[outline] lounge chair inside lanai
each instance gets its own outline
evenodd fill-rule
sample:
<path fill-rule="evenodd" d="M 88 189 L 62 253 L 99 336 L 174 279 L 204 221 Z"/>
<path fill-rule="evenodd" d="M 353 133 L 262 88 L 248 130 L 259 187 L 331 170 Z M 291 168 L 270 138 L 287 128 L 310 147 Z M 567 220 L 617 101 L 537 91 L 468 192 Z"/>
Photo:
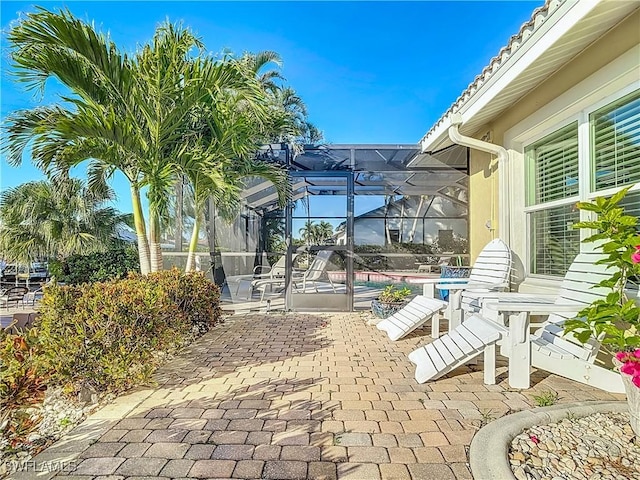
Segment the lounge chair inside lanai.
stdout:
<path fill-rule="evenodd" d="M 451 278 L 423 279 L 418 282 L 425 284 L 425 294 L 417 296 L 403 308 L 391 316 L 381 321 L 377 325 L 378 329 L 385 331 L 392 341 L 400 339 L 433 318 L 432 325 L 432 337 L 437 338 L 439 334 L 439 314 L 445 310 L 445 316 L 449 321 L 450 330 L 461 323 L 463 312 L 479 312 L 479 302 L 478 297 L 484 293 L 501 291 L 508 287 L 511 270 L 511 252 L 508 246 L 500 239 L 495 239 L 486 245 L 475 261 L 468 278 Z M 449 303 L 435 298 L 435 289 L 450 290 Z M 465 292 L 473 293 L 473 297 L 466 297 Z"/>
<path fill-rule="evenodd" d="M 266 280 L 282 278 L 285 274 L 285 265 L 286 255 L 281 255 L 273 265 L 261 264 L 254 267 L 252 274 L 236 275 L 226 277 L 227 284 L 233 299 L 250 300 L 253 292 L 254 282 L 258 280 Z M 293 254 L 293 260 L 295 260 L 296 254 Z"/>
<path fill-rule="evenodd" d="M 296 292 L 302 293 L 307 292 L 310 286 L 318 293 L 318 285 L 323 285 L 326 283 L 319 280 L 326 275 L 328 283 L 333 291 L 336 292 L 336 288 L 330 276 L 326 274 L 326 270 L 330 262 L 329 261 L 333 253 L 332 250 L 323 249 L 318 251 L 313 259 L 309 268 L 301 272 L 292 272 L 291 281 Z M 271 290 L 275 287 L 284 288 L 286 282 L 284 276 L 279 278 L 253 280 L 252 284 L 254 288 L 261 291 L 261 302 L 264 300 L 267 287 Z"/>
<path fill-rule="evenodd" d="M 594 363 L 600 347 L 600 340 L 593 338 L 583 345 L 570 335 L 564 336 L 563 322 L 576 316 L 579 311 L 594 301 L 607 295 L 610 290 L 595 286 L 601 281 L 610 277 L 605 266 L 595 264 L 603 256 L 599 253 L 583 253 L 578 255 L 570 267 L 554 300 L 549 300 L 548 296 L 516 293 L 497 293 L 492 300 L 484 296 L 482 312 L 469 317 L 460 325 L 443 336 L 409 354 L 409 360 L 416 365 L 415 379 L 420 383 L 437 379 L 479 355 L 484 353 L 484 384 L 494 384 L 496 375 L 495 359 L 496 346 L 500 346 L 500 353 L 509 358 L 508 377 L 509 385 L 514 388 L 530 388 L 530 366 L 611 392 L 622 393 L 624 388 L 619 374 Z M 530 315 L 548 315 L 547 320 L 534 333 L 530 335 Z"/>

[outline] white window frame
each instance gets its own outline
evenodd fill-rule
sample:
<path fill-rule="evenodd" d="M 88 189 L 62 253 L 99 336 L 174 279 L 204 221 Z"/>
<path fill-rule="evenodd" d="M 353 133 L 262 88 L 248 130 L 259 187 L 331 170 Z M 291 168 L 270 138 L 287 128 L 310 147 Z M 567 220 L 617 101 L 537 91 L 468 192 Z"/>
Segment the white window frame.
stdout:
<path fill-rule="evenodd" d="M 591 131 L 589 119 L 592 113 L 634 92 L 640 90 L 640 81 L 638 85 L 630 85 L 614 94 L 608 96 L 590 106 L 584 111 L 585 117 L 585 125 L 587 142 L 586 147 L 586 156 L 585 161 L 588 163 L 586 171 L 591 175 L 591 161 L 590 156 L 591 140 Z M 592 200 L 597 197 L 602 196 L 611 196 L 629 185 L 599 190 L 595 189 L 591 190 L 591 182 L 592 178 L 589 176 L 584 180 L 588 182 L 586 186 L 587 194 L 584 200 Z M 640 191 L 640 182 L 637 182 L 630 190 L 630 192 Z M 578 148 L 583 148 L 580 144 Z"/>
<path fill-rule="evenodd" d="M 583 156 L 582 148 L 580 141 L 581 120 L 580 115 L 572 115 L 562 122 L 551 127 L 527 139 L 522 145 L 523 162 L 527 162 L 525 150 L 531 145 L 537 142 L 543 138 L 569 126 L 571 124 L 577 122 L 578 138 L 578 161 L 579 183 L 583 167 L 582 154 Z M 573 199 L 574 202 L 580 200 L 580 185 L 578 195 L 558 200 L 527 206 L 526 203 L 527 196 L 530 185 L 527 185 L 526 172 L 527 165 L 525 163 L 525 205 L 523 210 L 527 214 L 531 212 L 551 208 L 569 203 Z"/>
<path fill-rule="evenodd" d="M 531 247 L 531 239 L 533 235 L 531 227 L 531 214 L 535 212 L 547 210 L 557 207 L 567 206 L 582 200 L 581 195 L 581 181 L 583 170 L 583 150 L 580 142 L 581 132 L 581 122 L 583 117 L 582 112 L 565 118 L 562 122 L 551 127 L 533 136 L 522 145 L 522 152 L 525 171 L 526 176 L 527 163 L 526 152 L 528 147 L 545 137 L 567 127 L 572 124 L 577 123 L 578 142 L 578 184 L 579 182 L 578 194 L 567 198 L 526 206 L 523 208 L 527 242 L 526 240 L 525 244 L 526 258 L 525 271 L 528 276 L 541 279 L 556 280 L 560 277 L 555 276 L 535 273 L 531 273 L 531 262 L 533 254 Z M 530 183 L 525 175 L 525 203 L 529 193 Z M 581 211 L 580 220 L 586 220 L 583 216 Z"/>
<path fill-rule="evenodd" d="M 531 236 L 529 215 L 533 212 L 578 201 L 591 200 L 598 196 L 611 195 L 624 187 L 615 187 L 603 190 L 592 190 L 591 185 L 592 166 L 590 156 L 591 131 L 589 121 L 589 114 L 635 91 L 640 89 L 640 80 L 637 75 L 637 59 L 640 54 L 640 45 L 633 48 L 604 67 L 555 98 L 506 131 L 504 135 L 504 144 L 510 154 L 510 180 L 513 190 L 524 191 L 530 187 L 526 182 L 525 148 L 548 135 L 576 121 L 578 122 L 578 168 L 579 182 L 578 195 L 569 198 L 541 204 L 526 206 L 526 195 L 517 195 L 499 208 L 506 208 L 510 212 L 512 229 L 511 236 L 517 238 L 512 247 L 516 253 L 522 257 L 526 284 L 541 286 L 559 282 L 559 277 L 531 273 Z M 581 211 L 580 220 L 590 219 L 590 212 Z M 640 191 L 640 181 L 631 188 L 632 192 Z M 581 240 L 587 237 L 588 232 L 581 230 Z M 581 243 L 580 250 L 585 251 L 587 246 Z M 519 228 L 524 232 L 524 236 L 515 230 Z"/>
<path fill-rule="evenodd" d="M 530 137 L 522 143 L 523 161 L 527 163 L 526 152 L 527 148 L 541 139 L 572 124 L 577 122 L 578 144 L 578 194 L 571 197 L 523 207 L 525 225 L 528 239 L 532 237 L 530 214 L 534 212 L 546 210 L 556 207 L 564 206 L 581 201 L 589 201 L 601 196 L 610 196 L 630 185 L 626 185 L 599 190 L 592 188 L 594 171 L 591 156 L 591 131 L 590 118 L 592 113 L 634 92 L 640 90 L 640 86 L 632 84 L 590 105 L 576 114 L 567 117 L 560 123 L 554 125 L 537 134 Z M 558 277 L 531 272 L 531 261 L 533 252 L 531 250 L 531 240 L 526 245 L 526 253 L 527 263 L 525 267 L 528 276 L 543 279 L 557 279 Z M 580 252 L 585 251 L 587 246 L 581 242 L 593 233 L 581 229 L 580 236 Z M 586 221 L 594 218 L 594 213 L 582 210 L 580 214 L 580 221 Z M 525 177 L 525 199 L 527 198 L 531 185 Z M 630 192 L 640 191 L 640 182 L 636 182 L 631 188 Z M 525 174 L 528 165 L 524 164 Z"/>

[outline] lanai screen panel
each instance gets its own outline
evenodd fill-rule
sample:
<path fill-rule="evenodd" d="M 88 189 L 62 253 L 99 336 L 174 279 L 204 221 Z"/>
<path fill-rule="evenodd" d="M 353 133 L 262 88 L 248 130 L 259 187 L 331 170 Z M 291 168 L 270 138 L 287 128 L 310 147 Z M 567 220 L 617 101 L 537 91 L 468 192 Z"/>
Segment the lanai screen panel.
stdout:
<path fill-rule="evenodd" d="M 347 245 L 346 225 L 351 217 L 354 225 L 352 252 L 356 288 L 371 288 L 371 278 L 383 284 L 406 281 L 408 277 L 432 270 L 428 265 L 440 263 L 443 255 L 456 254 L 456 263 L 467 261 L 468 215 L 468 152 L 466 148 L 455 146 L 436 153 L 421 153 L 416 145 L 333 145 L 294 147 L 276 144 L 262 147 L 256 156 L 263 160 L 273 162 L 291 171 L 292 230 L 288 240 L 285 233 L 286 211 L 279 203 L 275 188 L 268 181 L 255 177 L 245 179 L 242 197 L 243 209 L 232 223 L 219 218 L 213 201 L 208 205 L 198 246 L 202 260 L 208 255 L 209 263 L 200 261 L 222 287 L 226 299 L 235 303 L 259 302 L 260 292 L 247 287 L 256 277 L 256 272 L 267 271 L 283 259 L 287 243 L 298 249 L 308 223 L 330 223 L 333 230 L 329 238 L 322 241 L 323 245 Z M 176 208 L 176 226 L 166 235 L 175 239 L 175 251 L 186 253 L 193 223 L 193 209 L 187 192 L 183 192 L 180 208 Z M 353 172 L 353 210 L 343 212 L 347 185 L 330 174 L 340 171 Z M 330 270 L 334 279 L 339 277 L 339 261 Z M 275 285 L 268 293 L 277 297 L 282 288 Z M 295 259 L 292 266 L 299 271 L 305 266 Z M 277 309 L 277 298 L 272 299 L 271 306 Z"/>
<path fill-rule="evenodd" d="M 355 177 L 354 247 L 356 270 L 373 270 L 387 276 L 390 281 L 405 272 L 426 271 L 438 271 L 428 265 L 440 263 L 443 254 L 455 253 L 454 263 L 466 263 L 468 251 L 468 175 L 467 148 L 456 147 L 434 154 L 422 154 L 416 149 L 387 146 L 373 146 L 356 150 L 354 155 Z"/>

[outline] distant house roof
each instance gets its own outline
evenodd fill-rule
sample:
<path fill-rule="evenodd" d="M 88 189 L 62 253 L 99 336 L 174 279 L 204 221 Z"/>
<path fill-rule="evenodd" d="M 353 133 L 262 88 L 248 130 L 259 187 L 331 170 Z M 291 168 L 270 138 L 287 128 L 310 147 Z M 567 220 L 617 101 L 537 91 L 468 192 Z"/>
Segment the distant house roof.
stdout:
<path fill-rule="evenodd" d="M 353 221 L 369 218 L 394 217 L 399 217 L 403 204 L 405 208 L 414 209 L 418 206 L 418 200 L 416 197 L 412 197 L 400 196 L 402 197 L 392 199 L 388 205 L 381 206 L 356 216 Z M 426 196 L 427 200 L 424 205 L 427 211 L 421 212 L 413 212 L 411 216 L 419 214 L 421 217 L 428 218 L 435 218 L 446 217 L 447 215 L 436 209 L 429 208 L 431 201 L 439 197 L 430 196 Z M 440 197 L 445 202 L 451 202 L 446 198 Z M 466 207 L 465 209 L 465 216 L 466 214 Z"/>
<path fill-rule="evenodd" d="M 536 9 L 530 18 L 489 63 L 427 132 L 421 140 L 422 151 L 435 151 L 452 144 L 446 135 L 452 113 L 461 113 L 463 118 L 462 134 L 471 134 L 511 106 L 554 73 L 624 18 L 639 7 L 638 2 L 624 2 L 601 0 L 572 1 L 568 0 L 547 0 L 543 6 Z"/>
<path fill-rule="evenodd" d="M 124 223 L 120 223 L 116 228 L 115 237 L 128 243 L 137 243 L 137 237 L 135 231 L 130 227 Z"/>

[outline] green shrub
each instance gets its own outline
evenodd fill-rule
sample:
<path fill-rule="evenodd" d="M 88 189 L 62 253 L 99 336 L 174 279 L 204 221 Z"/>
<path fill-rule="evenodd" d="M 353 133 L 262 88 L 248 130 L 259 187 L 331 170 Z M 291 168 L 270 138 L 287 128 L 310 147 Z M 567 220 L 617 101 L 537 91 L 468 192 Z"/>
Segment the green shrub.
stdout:
<path fill-rule="evenodd" d="M 222 312 L 220 306 L 220 289 L 206 277 L 203 272 L 192 272 L 185 274 L 176 269 L 172 269 L 150 274 L 146 276 L 134 275 L 130 277 L 141 279 L 160 285 L 169 296 L 172 301 L 176 303 L 179 309 L 190 320 L 193 330 L 201 334 L 206 333 L 220 317 Z"/>
<path fill-rule="evenodd" d="M 387 285 L 380 294 L 378 298 L 380 302 L 385 303 L 396 303 L 404 301 L 412 292 L 409 288 L 399 288 L 393 285 Z"/>
<path fill-rule="evenodd" d="M 150 381 L 152 372 L 161 361 L 164 354 L 173 352 L 213 326 L 221 314 L 219 288 L 200 273 L 184 274 L 174 269 L 142 276 L 134 273 L 124 279 L 73 286 L 48 285 L 45 289 L 39 315 L 32 330 L 13 335 L 0 330 L 0 430 L 12 449 L 20 446 L 38 425 L 28 407 L 40 402 L 47 387 L 62 386 L 69 395 L 85 390 L 96 392 L 118 392 Z"/>
<path fill-rule="evenodd" d="M 125 279 L 74 286 L 52 286 L 47 289 L 41 304 L 40 316 L 37 322 L 44 355 L 52 370 L 52 383 L 64 385 L 69 392 L 87 388 L 96 391 L 118 391 L 149 382 L 151 374 L 159 361 L 158 353 L 174 351 L 211 327 L 220 315 L 219 302 L 219 289 L 200 273 L 184 274 L 175 269 L 142 276 L 134 273 Z"/>
<path fill-rule="evenodd" d="M 50 271 L 60 281 L 72 285 L 91 282 L 100 282 L 127 277 L 129 272 L 139 272 L 139 261 L 137 249 L 131 246 L 118 246 L 103 252 L 98 252 L 86 255 L 73 255 L 61 262 L 54 262 L 50 267 Z"/>
<path fill-rule="evenodd" d="M 173 352 L 213 326 L 220 316 L 220 290 L 201 273 L 182 274 L 175 269 L 146 275 L 132 274 L 125 279 L 74 286 L 49 285 L 45 289 L 39 315 L 33 329 L 13 335 L 0 330 L 0 434 L 9 440 L 9 448 L 19 448 L 38 426 L 39 421 L 33 418 L 29 406 L 41 402 L 47 387 L 61 385 L 69 395 L 85 390 L 97 392 L 118 392 L 150 381 L 152 372 L 162 359 L 162 354 Z"/>
<path fill-rule="evenodd" d="M 10 334 L 0 330 L 0 412 L 11 408 L 15 405 L 25 405 L 38 402 L 46 389 L 45 385 L 48 369 L 45 363 L 40 360 L 41 354 L 41 348 L 36 329 L 15 334 Z"/>

